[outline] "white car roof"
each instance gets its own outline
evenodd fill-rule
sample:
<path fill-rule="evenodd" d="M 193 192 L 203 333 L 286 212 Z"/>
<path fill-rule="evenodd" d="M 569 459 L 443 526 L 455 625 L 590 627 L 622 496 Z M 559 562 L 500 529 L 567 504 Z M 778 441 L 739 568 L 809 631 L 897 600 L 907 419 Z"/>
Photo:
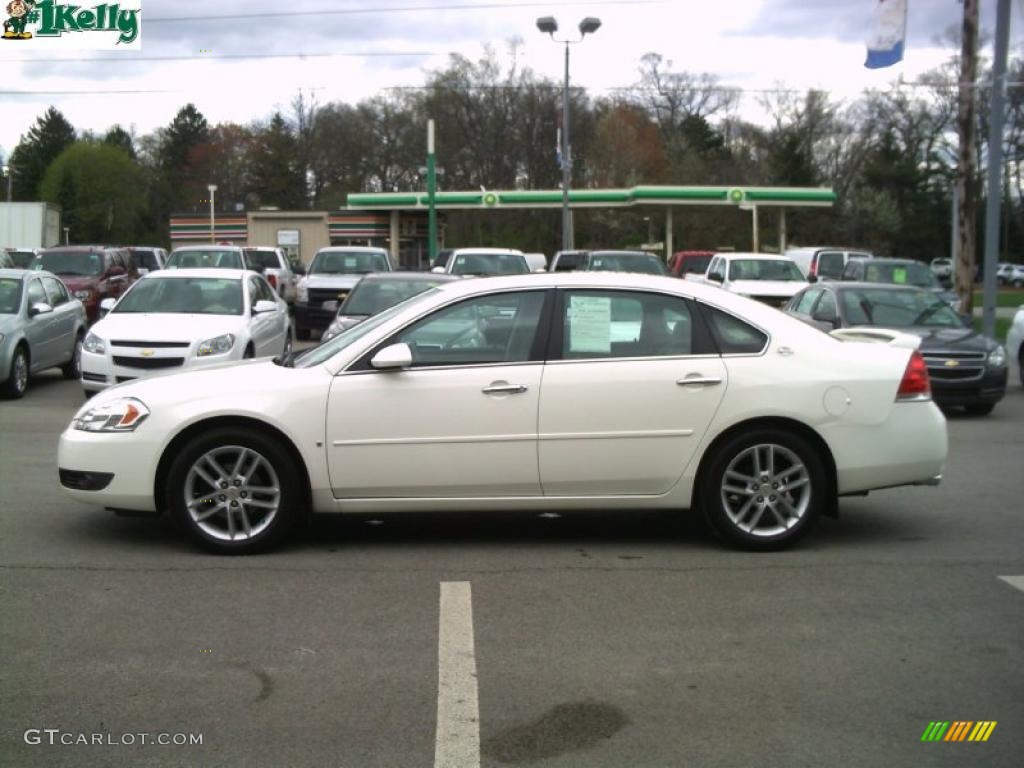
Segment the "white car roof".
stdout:
<path fill-rule="evenodd" d="M 773 254 L 746 252 L 721 252 L 714 254 L 717 257 L 723 257 L 727 259 L 737 259 L 741 258 L 745 260 L 770 260 L 777 261 L 779 260 L 792 262 L 793 259 L 783 254 Z"/>
<path fill-rule="evenodd" d="M 355 252 L 378 253 L 382 253 L 387 254 L 388 252 L 385 248 L 366 246 L 329 246 L 318 249 L 317 253 L 324 252 L 340 251 L 341 252 Z"/>
<path fill-rule="evenodd" d="M 181 251 L 198 251 L 211 250 L 216 251 L 233 250 L 242 251 L 243 246 L 233 245 L 199 244 L 198 245 L 178 246 L 173 249 L 172 254 Z"/>
<path fill-rule="evenodd" d="M 255 271 L 224 268 L 175 268 L 173 269 L 153 271 L 141 276 L 140 280 L 187 278 L 236 279 L 240 279 L 247 275 L 258 275 Z"/>
<path fill-rule="evenodd" d="M 486 247 L 468 247 L 455 249 L 452 253 L 453 256 L 467 253 L 480 254 L 505 254 L 524 255 L 522 251 L 515 249 Z"/>

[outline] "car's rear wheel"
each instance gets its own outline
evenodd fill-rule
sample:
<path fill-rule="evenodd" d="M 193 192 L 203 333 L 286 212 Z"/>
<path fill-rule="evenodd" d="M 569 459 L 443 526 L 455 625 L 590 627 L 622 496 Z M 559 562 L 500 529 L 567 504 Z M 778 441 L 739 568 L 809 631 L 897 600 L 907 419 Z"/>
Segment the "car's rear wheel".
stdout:
<path fill-rule="evenodd" d="M 29 375 L 29 359 L 28 354 L 24 346 L 19 346 L 14 353 L 8 373 L 7 379 L 2 386 L 3 394 L 7 397 L 13 399 L 21 398 L 27 390 Z"/>
<path fill-rule="evenodd" d="M 225 554 L 247 554 L 266 550 L 279 543 L 292 527 L 302 501 L 299 474 L 294 462 L 285 450 L 257 430 L 225 428 L 211 431 L 192 440 L 177 456 L 170 468 L 167 482 L 168 504 L 174 516 L 201 546 L 213 552 Z"/>
<path fill-rule="evenodd" d="M 61 367 L 61 370 L 64 378 L 70 380 L 76 380 L 81 378 L 81 356 L 83 344 L 83 335 L 79 334 L 76 338 L 71 359 L 68 363 Z"/>
<path fill-rule="evenodd" d="M 824 465 L 815 448 L 805 439 L 795 433 L 767 429 L 734 436 L 717 449 L 701 478 L 700 489 L 702 507 L 711 527 L 724 540 L 743 549 L 762 551 L 779 549 L 792 545 L 808 532 L 820 516 L 829 491 Z"/>

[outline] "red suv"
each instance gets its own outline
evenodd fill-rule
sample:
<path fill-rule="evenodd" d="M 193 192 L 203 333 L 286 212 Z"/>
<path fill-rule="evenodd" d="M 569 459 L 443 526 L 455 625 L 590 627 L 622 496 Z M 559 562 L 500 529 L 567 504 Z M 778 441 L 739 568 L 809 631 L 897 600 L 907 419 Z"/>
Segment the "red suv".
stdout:
<path fill-rule="evenodd" d="M 100 301 L 107 298 L 119 298 L 139 276 L 131 255 L 126 249 L 103 246 L 57 246 L 42 251 L 35 260 L 32 268 L 49 271 L 59 276 L 76 298 L 82 301 L 90 324 L 98 319 Z"/>
<path fill-rule="evenodd" d="M 670 259 L 668 265 L 670 274 L 675 276 L 682 277 L 689 273 L 704 274 L 714 254 L 712 251 L 696 251 L 679 251 L 674 253 Z"/>

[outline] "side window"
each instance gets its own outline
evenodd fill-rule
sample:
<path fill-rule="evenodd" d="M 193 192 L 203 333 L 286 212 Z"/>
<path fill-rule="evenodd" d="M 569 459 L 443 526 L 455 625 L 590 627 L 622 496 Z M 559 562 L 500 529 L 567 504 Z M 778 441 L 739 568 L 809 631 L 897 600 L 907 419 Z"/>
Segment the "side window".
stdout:
<path fill-rule="evenodd" d="M 48 277 L 43 279 L 45 287 L 51 306 L 56 307 L 61 305 L 69 301 L 69 296 L 66 288 L 61 282 L 54 278 Z"/>
<path fill-rule="evenodd" d="M 822 277 L 839 278 L 843 272 L 844 264 L 844 258 L 842 252 L 832 251 L 825 251 L 818 254 L 818 263 L 817 276 Z"/>
<path fill-rule="evenodd" d="M 732 315 L 704 304 L 705 315 L 714 338 L 722 354 L 757 354 L 763 351 L 768 341 L 766 334 Z"/>
<path fill-rule="evenodd" d="M 815 302 L 822 292 L 822 289 L 811 289 L 805 291 L 800 297 L 798 303 L 794 306 L 793 310 L 801 314 L 810 315 Z"/>
<path fill-rule="evenodd" d="M 251 276 L 248 280 L 250 306 L 254 306 L 259 301 L 264 300 L 263 290 L 261 284 L 262 281 L 257 277 Z"/>
<path fill-rule="evenodd" d="M 692 305 L 682 298 L 660 294 L 620 291 L 579 290 L 565 292 L 560 321 L 562 338 L 561 359 L 599 359 L 690 355 L 695 351 L 695 332 Z"/>
<path fill-rule="evenodd" d="M 707 274 L 710 274 L 714 272 L 720 271 L 721 265 L 721 259 L 716 257 L 716 258 L 712 260 L 707 271 Z"/>
<path fill-rule="evenodd" d="M 815 313 L 825 317 L 835 318 L 837 315 L 837 307 L 835 298 L 831 291 L 822 291 L 821 297 L 817 305 L 814 309 Z"/>
<path fill-rule="evenodd" d="M 260 300 L 275 302 L 276 300 L 274 292 L 264 278 L 257 278 L 257 282 L 259 286 L 260 292 L 259 296 Z"/>
<path fill-rule="evenodd" d="M 545 298 L 544 290 L 514 293 L 494 294 L 470 299 L 437 311 L 393 337 L 387 343 L 407 343 L 413 351 L 413 367 L 525 362 L 530 360 Z"/>
<path fill-rule="evenodd" d="M 37 303 L 49 303 L 43 287 L 42 282 L 38 279 L 34 279 L 29 282 L 27 297 L 29 307 Z"/>

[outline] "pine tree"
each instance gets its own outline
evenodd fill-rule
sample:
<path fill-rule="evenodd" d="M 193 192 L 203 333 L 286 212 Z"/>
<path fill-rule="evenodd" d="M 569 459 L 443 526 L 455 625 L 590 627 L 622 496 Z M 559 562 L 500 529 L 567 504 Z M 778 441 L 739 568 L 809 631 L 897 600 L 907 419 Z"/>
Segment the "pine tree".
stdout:
<path fill-rule="evenodd" d="M 75 141 L 75 130 L 59 110 L 51 106 L 36 122 L 19 142 L 11 154 L 11 165 L 14 170 L 12 186 L 13 199 L 20 201 L 31 201 L 39 199 L 39 187 L 48 166 L 69 146 Z"/>

